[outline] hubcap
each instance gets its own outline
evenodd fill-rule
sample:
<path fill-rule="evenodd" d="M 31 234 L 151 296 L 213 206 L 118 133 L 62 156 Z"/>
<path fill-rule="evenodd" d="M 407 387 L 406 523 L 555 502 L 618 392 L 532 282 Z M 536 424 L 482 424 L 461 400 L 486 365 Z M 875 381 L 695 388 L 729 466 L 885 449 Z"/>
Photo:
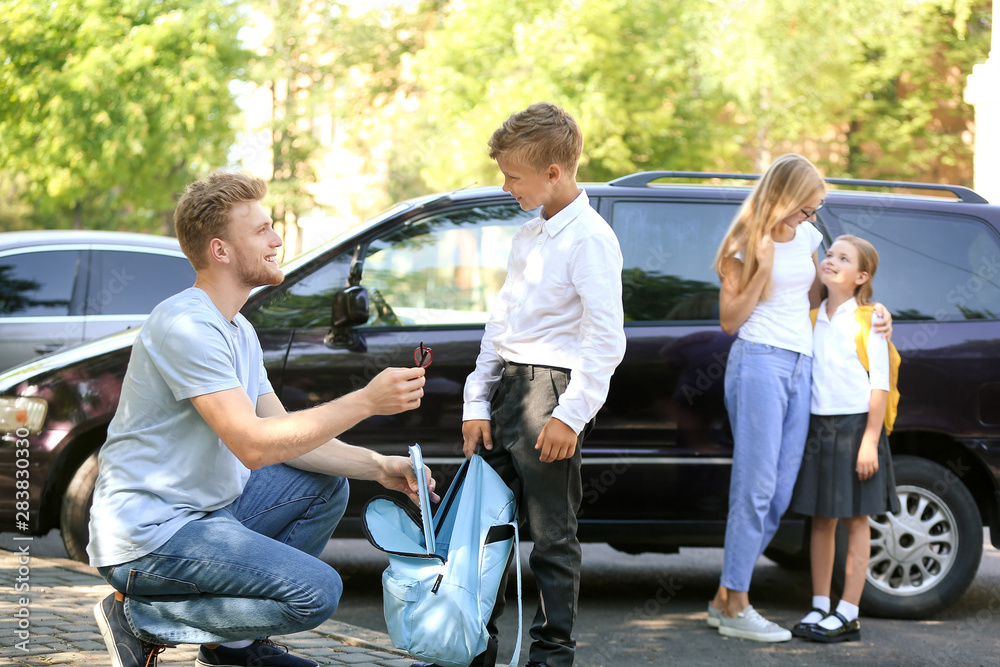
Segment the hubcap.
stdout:
<path fill-rule="evenodd" d="M 959 539 L 955 517 L 945 502 L 937 495 L 925 488 L 899 485 L 896 489 L 900 505 L 899 514 L 886 514 L 868 518 L 871 529 L 871 556 L 867 573 L 867 582 L 879 590 L 897 596 L 911 596 L 923 593 L 933 588 L 945 578 L 953 565 L 958 552 Z"/>

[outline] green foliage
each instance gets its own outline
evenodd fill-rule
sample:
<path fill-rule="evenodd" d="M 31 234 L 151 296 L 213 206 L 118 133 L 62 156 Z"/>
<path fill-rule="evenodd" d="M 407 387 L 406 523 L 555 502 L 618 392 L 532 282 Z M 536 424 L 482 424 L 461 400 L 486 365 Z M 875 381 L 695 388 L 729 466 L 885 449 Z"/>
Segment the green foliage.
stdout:
<path fill-rule="evenodd" d="M 165 0 L 153 3 L 136 0 L 80 0 L 73 2 L 49 2 L 42 0 L 4 0 L 1 10 L 0 58 L 0 165 L 27 178 L 30 198 L 41 215 L 73 214 L 75 226 L 99 227 L 115 220 L 114 212 L 135 211 L 138 225 L 159 226 L 162 213 L 173 209 L 175 195 L 196 175 L 223 163 L 234 138 L 232 119 L 238 113 L 228 83 L 240 74 L 246 55 L 238 45 L 239 18 L 233 5 L 222 0 Z"/>
<path fill-rule="evenodd" d="M 511 0 L 503 3 L 469 0 L 440 7 L 423 49 L 413 55 L 414 92 L 420 105 L 417 112 L 393 119 L 399 126 L 394 178 L 402 194 L 500 181 L 494 165 L 486 157 L 486 140 L 509 114 L 543 98 L 561 105 L 580 122 L 586 139 L 580 180 L 601 180 L 644 169 L 761 171 L 779 154 L 793 150 L 811 156 L 830 174 L 959 181 L 971 177 L 971 110 L 960 102 L 966 75 L 987 57 L 990 8 L 987 0 L 842 0 L 834 4 L 806 0 L 745 0 L 741 2 L 667 3 L 644 0 Z"/>

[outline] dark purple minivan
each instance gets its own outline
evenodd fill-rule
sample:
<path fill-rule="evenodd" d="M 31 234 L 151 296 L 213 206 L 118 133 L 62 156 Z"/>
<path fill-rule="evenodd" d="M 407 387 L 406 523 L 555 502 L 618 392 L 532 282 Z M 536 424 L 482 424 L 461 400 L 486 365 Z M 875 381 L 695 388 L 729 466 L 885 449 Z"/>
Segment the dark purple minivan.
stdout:
<path fill-rule="evenodd" d="M 932 616 L 958 599 L 974 577 L 981 559 L 984 524 L 1000 547 L 1000 209 L 962 187 L 830 179 L 831 190 L 817 221 L 827 243 L 844 232 L 870 239 L 881 255 L 874 296 L 894 313 L 894 341 L 903 358 L 899 383 L 902 398 L 892 442 L 901 513 L 872 517 L 872 555 L 863 605 L 868 613 L 907 618 Z M 583 452 L 584 497 L 579 537 L 634 552 L 723 545 L 732 447 L 723 398 L 723 375 L 731 339 L 718 325 L 719 281 L 711 266 L 717 248 L 755 176 L 646 172 L 586 188 L 592 204 L 614 228 L 622 246 L 627 352 Z M 285 283 L 253 293 L 243 312 L 257 328 L 272 384 L 289 410 L 302 409 L 360 387 L 387 365 L 413 365 L 413 350 L 421 343 L 434 349 L 422 408 L 399 416 L 370 418 L 347 433 L 344 440 L 386 453 L 405 454 L 408 445 L 418 442 L 443 489 L 461 461 L 462 388 L 475 360 L 492 301 L 504 279 L 511 236 L 530 215 L 498 188 L 483 188 L 407 201 L 316 250 L 285 264 Z M 96 455 L 116 406 L 133 333 L 81 346 L 0 375 L 1 481 L 0 515 L 5 524 L 38 535 L 58 526 L 71 556 L 85 558 L 88 510 L 96 472 Z M 777 563 L 794 567 L 807 561 L 808 519 L 789 514 L 767 553 Z M 353 482 L 352 504 L 337 536 L 360 535 L 359 509 L 379 486 Z M 27 478 L 28 505 L 15 505 L 14 484 Z M 677 184 L 677 178 L 697 178 L 708 185 Z"/>

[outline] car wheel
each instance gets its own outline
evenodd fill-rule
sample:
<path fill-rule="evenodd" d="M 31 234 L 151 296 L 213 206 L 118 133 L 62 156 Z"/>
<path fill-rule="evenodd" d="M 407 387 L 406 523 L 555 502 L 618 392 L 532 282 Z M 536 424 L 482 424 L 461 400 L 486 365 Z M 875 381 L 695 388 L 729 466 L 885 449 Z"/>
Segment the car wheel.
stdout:
<path fill-rule="evenodd" d="M 98 470 L 98 458 L 96 452 L 85 459 L 71 479 L 63 499 L 60 515 L 60 527 L 62 539 L 69 557 L 75 560 L 89 562 L 86 548 L 89 541 L 89 527 L 90 511 Z"/>
<path fill-rule="evenodd" d="M 866 613 L 877 616 L 911 619 L 928 617 L 946 609 L 962 595 L 975 577 L 982 557 L 983 527 L 978 508 L 970 492 L 955 475 L 936 463 L 916 457 L 898 456 L 893 459 L 900 513 L 870 517 L 871 537 L 871 552 L 861 606 Z M 835 571 L 838 589 L 842 587 L 844 566 L 846 559 L 846 539 L 839 539 Z M 840 538 L 846 538 L 846 531 L 841 531 Z"/>

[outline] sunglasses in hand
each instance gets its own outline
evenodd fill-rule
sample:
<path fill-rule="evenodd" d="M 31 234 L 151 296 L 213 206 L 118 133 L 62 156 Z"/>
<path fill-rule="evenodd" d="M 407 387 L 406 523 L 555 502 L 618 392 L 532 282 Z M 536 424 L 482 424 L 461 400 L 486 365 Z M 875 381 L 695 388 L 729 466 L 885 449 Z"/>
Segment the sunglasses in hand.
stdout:
<path fill-rule="evenodd" d="M 414 362 L 417 367 L 424 368 L 430 367 L 433 357 L 433 352 L 431 348 L 426 346 L 425 347 L 422 341 L 419 346 L 414 349 L 413 354 Z"/>

